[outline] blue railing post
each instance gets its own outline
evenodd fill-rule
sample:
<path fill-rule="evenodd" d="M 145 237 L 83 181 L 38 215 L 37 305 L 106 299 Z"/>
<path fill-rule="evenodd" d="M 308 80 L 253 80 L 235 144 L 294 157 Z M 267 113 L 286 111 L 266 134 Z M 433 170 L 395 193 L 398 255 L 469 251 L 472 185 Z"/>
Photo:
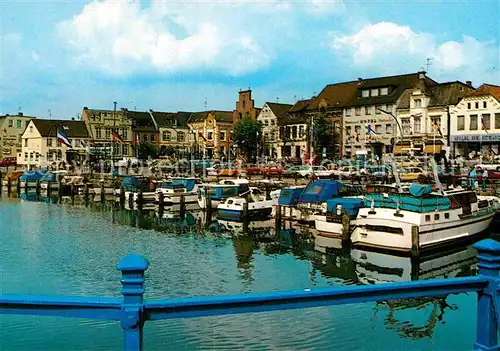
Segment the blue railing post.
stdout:
<path fill-rule="evenodd" d="M 143 315 L 144 307 L 143 303 L 144 285 L 144 273 L 147 269 L 149 265 L 148 260 L 141 256 L 136 254 L 130 254 L 122 259 L 117 265 L 117 269 L 122 272 L 122 276 L 121 280 L 122 286 L 121 292 L 123 296 L 121 324 L 124 338 L 123 343 L 123 349 L 129 351 L 142 350 L 142 337 L 144 321 Z"/>
<path fill-rule="evenodd" d="M 489 284 L 484 290 L 478 293 L 477 318 L 477 333 L 475 347 L 476 350 L 498 350 L 498 336 L 499 316 L 500 312 L 499 308 L 498 293 L 500 282 L 500 242 L 492 239 L 486 239 L 474 245 L 474 247 L 478 252 L 479 266 L 479 275 L 489 279 Z"/>

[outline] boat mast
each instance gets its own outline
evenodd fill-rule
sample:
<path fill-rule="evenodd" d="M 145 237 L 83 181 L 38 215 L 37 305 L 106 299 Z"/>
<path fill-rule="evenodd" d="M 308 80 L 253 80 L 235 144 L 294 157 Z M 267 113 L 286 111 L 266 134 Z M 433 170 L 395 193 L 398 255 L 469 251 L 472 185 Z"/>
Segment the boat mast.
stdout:
<path fill-rule="evenodd" d="M 441 194 L 444 194 L 444 190 L 442 185 L 439 179 L 438 171 L 436 162 L 433 156 L 430 160 L 431 161 L 431 165 L 433 172 L 435 183 L 438 189 Z"/>

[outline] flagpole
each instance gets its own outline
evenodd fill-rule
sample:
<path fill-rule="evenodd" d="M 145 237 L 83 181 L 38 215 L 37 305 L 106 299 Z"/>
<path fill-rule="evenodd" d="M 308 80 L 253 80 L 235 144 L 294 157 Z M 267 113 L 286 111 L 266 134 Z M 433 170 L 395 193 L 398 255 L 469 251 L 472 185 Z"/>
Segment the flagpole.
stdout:
<path fill-rule="evenodd" d="M 434 122 L 433 135 L 433 155 L 434 153 L 433 157 L 435 158 L 436 151 L 436 147 L 435 143 L 436 139 L 436 133 L 437 121 L 435 118 Z"/>
<path fill-rule="evenodd" d="M 115 132 L 116 120 L 116 108 L 117 102 L 113 102 L 114 106 L 113 115 L 113 129 L 111 135 L 111 170 L 115 169 L 114 168 L 114 143 L 113 132 Z"/>

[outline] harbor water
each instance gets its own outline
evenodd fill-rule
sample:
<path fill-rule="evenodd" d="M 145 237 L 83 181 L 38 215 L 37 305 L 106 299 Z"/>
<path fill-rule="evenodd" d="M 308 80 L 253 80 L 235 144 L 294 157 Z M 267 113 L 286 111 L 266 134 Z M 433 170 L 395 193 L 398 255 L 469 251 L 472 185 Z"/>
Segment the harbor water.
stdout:
<path fill-rule="evenodd" d="M 415 265 L 407 258 L 358 251 L 322 250 L 328 253 L 317 252 L 313 239 L 297 240 L 286 235 L 276 236 L 271 221 L 254 225 L 249 235 L 242 235 L 227 223 L 206 224 L 200 215 L 189 213 L 183 221 L 158 218 L 154 211 L 142 213 L 120 209 L 112 203 L 104 204 L 94 203 L 77 205 L 9 199 L 5 195 L 0 199 L 1 257 L 0 273 L 2 294 L 23 294 L 120 297 L 120 275 L 115 266 L 120 258 L 132 252 L 146 256 L 151 263 L 146 275 L 146 299 L 245 293 L 348 285 L 475 275 L 477 270 L 474 250 L 470 246 Z M 433 298 L 369 303 L 276 312 L 172 320 L 146 323 L 144 330 L 144 349 L 149 350 L 332 350 L 470 350 L 475 342 L 476 310 L 476 294 L 461 294 Z M 0 315 L 0 350 L 122 350 L 122 335 L 119 322 L 81 319 L 16 315 Z"/>

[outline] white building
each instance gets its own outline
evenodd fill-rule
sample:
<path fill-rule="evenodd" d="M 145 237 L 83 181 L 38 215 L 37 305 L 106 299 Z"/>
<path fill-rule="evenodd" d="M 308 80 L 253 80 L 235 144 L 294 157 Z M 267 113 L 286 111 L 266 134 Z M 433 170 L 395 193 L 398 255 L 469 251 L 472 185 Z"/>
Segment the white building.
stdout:
<path fill-rule="evenodd" d="M 452 153 L 455 157 L 460 156 L 467 158 L 478 158 L 482 155 L 486 159 L 490 158 L 494 155 L 498 155 L 500 151 L 500 86 L 488 84 L 484 84 L 475 91 L 470 93 L 466 96 L 450 111 L 451 119 L 451 125 L 450 140 L 452 144 Z"/>
<path fill-rule="evenodd" d="M 466 95 L 474 91 L 471 83 L 453 82 L 435 84 L 434 82 L 420 81 L 413 87 L 406 90 L 399 101 L 397 108 L 397 117 L 403 130 L 404 137 L 404 141 L 410 143 L 410 150 L 415 154 L 440 154 L 444 152 L 449 156 L 449 114 L 451 109 Z M 404 147 L 396 147 L 395 153 L 403 153 L 406 146 Z"/>
<path fill-rule="evenodd" d="M 284 120 L 293 105 L 278 103 L 266 102 L 256 118 L 262 125 L 262 138 L 264 145 L 264 150 L 259 151 L 259 155 L 268 156 L 268 157 L 277 158 L 280 151 L 279 122 Z"/>
<path fill-rule="evenodd" d="M 32 169 L 45 168 L 55 163 L 56 165 L 64 161 L 67 165 L 73 162 L 80 162 L 85 159 L 90 139 L 90 135 L 84 121 L 64 120 L 51 120 L 33 119 L 29 123 L 22 136 L 22 151 L 17 156 L 17 165 L 23 165 L 27 169 Z M 72 147 L 67 146 L 58 142 L 57 135 L 58 130 L 62 131 L 66 137 L 70 140 Z"/>

